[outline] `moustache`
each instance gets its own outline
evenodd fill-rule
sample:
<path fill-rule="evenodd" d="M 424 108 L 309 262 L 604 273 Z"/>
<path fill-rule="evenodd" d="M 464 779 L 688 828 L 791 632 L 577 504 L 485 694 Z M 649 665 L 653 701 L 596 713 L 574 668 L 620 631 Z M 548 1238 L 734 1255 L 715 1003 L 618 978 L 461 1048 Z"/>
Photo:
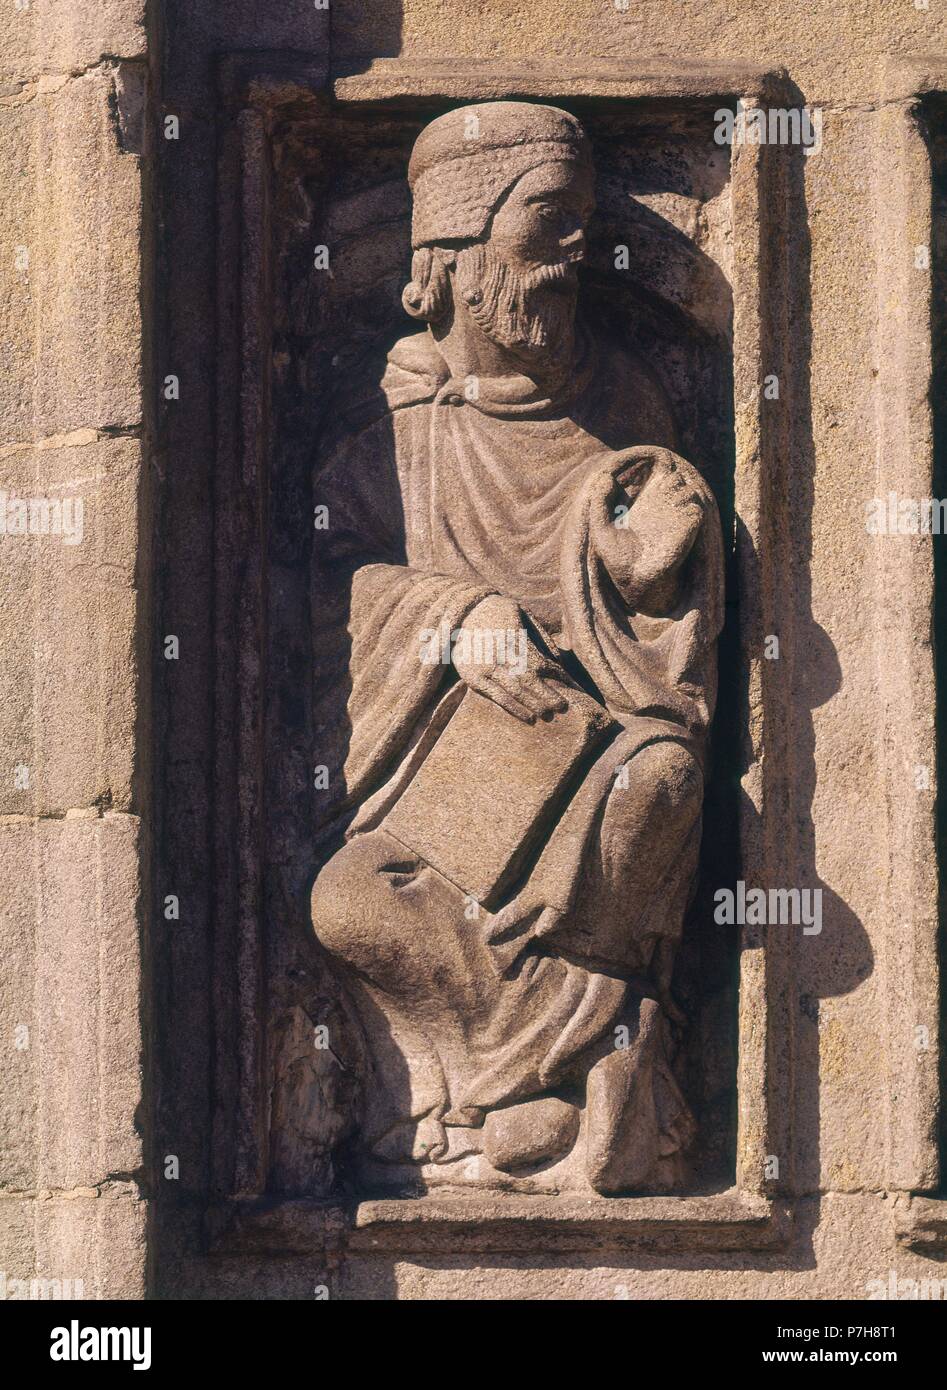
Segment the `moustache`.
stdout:
<path fill-rule="evenodd" d="M 556 263 L 537 266 L 523 275 L 523 284 L 528 290 L 544 285 L 565 284 L 571 286 L 578 284 L 576 267 L 583 257 L 577 256 Z"/>

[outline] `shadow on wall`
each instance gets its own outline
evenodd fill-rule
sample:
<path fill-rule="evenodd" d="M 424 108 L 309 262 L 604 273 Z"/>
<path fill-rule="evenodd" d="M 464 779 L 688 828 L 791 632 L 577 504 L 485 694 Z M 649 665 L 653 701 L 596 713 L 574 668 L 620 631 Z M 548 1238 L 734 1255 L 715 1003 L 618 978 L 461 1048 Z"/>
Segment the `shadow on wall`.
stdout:
<path fill-rule="evenodd" d="M 334 72 L 362 72 L 374 59 L 399 56 L 402 47 L 403 5 L 402 0 L 372 0 L 370 5 L 331 4 L 331 52 Z"/>
<path fill-rule="evenodd" d="M 818 875 L 818 847 L 812 809 L 818 778 L 814 713 L 841 689 L 842 674 L 836 650 L 812 614 L 812 561 L 815 460 L 809 366 L 812 350 L 810 275 L 811 245 L 805 187 L 806 155 L 800 146 L 784 149 L 788 164 L 789 225 L 787 236 L 791 267 L 792 304 L 782 325 L 782 334 L 791 336 L 792 350 L 789 387 L 782 395 L 790 412 L 790 462 L 785 483 L 789 499 L 785 522 L 792 527 L 789 542 L 793 620 L 791 663 L 791 726 L 785 783 L 788 792 L 784 833 L 795 838 L 792 857 L 800 889 L 822 890 L 822 931 L 797 938 L 788 1006 L 796 1016 L 789 1020 L 795 1047 L 793 1113 L 791 1126 L 793 1187 L 795 1195 L 817 1194 L 829 1183 L 823 1174 L 820 1135 L 822 1068 L 833 1063 L 832 1041 L 819 1001 L 851 993 L 871 975 L 875 959 L 864 926 L 846 902 Z M 796 89 L 786 99 L 802 108 L 805 96 Z"/>

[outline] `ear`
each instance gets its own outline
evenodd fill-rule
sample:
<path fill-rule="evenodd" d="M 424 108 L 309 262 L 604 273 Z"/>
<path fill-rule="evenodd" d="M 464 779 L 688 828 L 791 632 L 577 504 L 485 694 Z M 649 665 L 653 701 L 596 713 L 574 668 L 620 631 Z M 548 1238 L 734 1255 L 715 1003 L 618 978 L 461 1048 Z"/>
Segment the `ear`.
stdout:
<path fill-rule="evenodd" d="M 405 287 L 402 296 L 403 307 L 410 316 L 434 324 L 444 317 L 450 307 L 450 287 L 447 272 L 448 263 L 455 264 L 456 258 L 452 253 L 443 251 L 439 248 L 422 247 L 415 251 L 412 258 L 411 279 Z"/>

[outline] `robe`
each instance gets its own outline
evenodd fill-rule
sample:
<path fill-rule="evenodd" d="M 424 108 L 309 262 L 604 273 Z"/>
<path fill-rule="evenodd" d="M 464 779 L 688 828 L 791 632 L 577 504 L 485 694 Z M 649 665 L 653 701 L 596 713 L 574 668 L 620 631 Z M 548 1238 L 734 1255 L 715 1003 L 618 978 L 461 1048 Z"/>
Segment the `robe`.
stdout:
<path fill-rule="evenodd" d="M 328 528 L 317 535 L 313 603 L 318 672 L 315 691 L 316 731 L 330 775 L 316 839 L 331 855 L 316 884 L 315 935 L 368 985 L 414 1070 L 405 1119 L 428 1122 L 422 1156 L 434 1162 L 452 1155 L 449 1127 L 481 1124 L 485 1113 L 574 1083 L 623 1019 L 630 1017 L 644 1083 L 625 1108 L 636 1114 L 635 1156 L 623 1169 L 625 1186 L 689 1141 L 694 1124 L 670 1066 L 667 1028 L 654 1001 L 651 974 L 657 948 L 678 940 L 695 875 L 700 836 L 699 793 L 685 812 L 656 794 L 647 817 L 667 816 L 667 833 L 658 825 L 640 868 L 625 862 L 614 788 L 622 768 L 655 767 L 655 747 L 674 752 L 671 791 L 689 764 L 701 775 L 715 694 L 715 644 L 722 620 L 722 546 L 714 498 L 698 473 L 674 454 L 674 423 L 659 388 L 638 360 L 580 330 L 574 372 L 561 398 L 549 399 L 528 378 L 454 381 L 427 332 L 401 341 L 391 352 L 377 398 L 340 411 L 316 475 L 316 503 L 327 508 Z M 462 895 L 422 862 L 393 864 L 385 822 L 463 694 L 450 665 L 419 661 L 419 634 L 457 628 L 480 601 L 493 593 L 516 600 L 539 638 L 575 682 L 609 712 L 616 733 L 585 771 L 533 856 L 526 879 L 470 932 L 458 927 Z M 679 600 L 671 613 L 657 618 L 630 610 L 597 555 L 590 512 L 606 478 L 672 465 L 702 500 L 704 520 L 681 575 Z M 598 1146 L 608 1151 L 615 1135 L 598 1133 Z"/>

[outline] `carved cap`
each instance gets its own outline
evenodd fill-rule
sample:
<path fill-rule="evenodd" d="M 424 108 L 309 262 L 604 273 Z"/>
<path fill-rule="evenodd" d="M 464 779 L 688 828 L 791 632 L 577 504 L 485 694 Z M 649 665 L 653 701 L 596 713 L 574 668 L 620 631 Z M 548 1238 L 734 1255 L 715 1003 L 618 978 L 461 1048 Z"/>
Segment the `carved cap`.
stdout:
<path fill-rule="evenodd" d="M 510 101 L 501 101 L 466 106 L 449 112 L 431 122 L 417 138 L 409 164 L 408 180 L 414 196 L 412 244 L 415 248 L 440 243 L 481 238 L 500 198 L 525 174 L 548 161 L 572 161 L 592 167 L 589 141 L 577 118 L 555 107 Z"/>

